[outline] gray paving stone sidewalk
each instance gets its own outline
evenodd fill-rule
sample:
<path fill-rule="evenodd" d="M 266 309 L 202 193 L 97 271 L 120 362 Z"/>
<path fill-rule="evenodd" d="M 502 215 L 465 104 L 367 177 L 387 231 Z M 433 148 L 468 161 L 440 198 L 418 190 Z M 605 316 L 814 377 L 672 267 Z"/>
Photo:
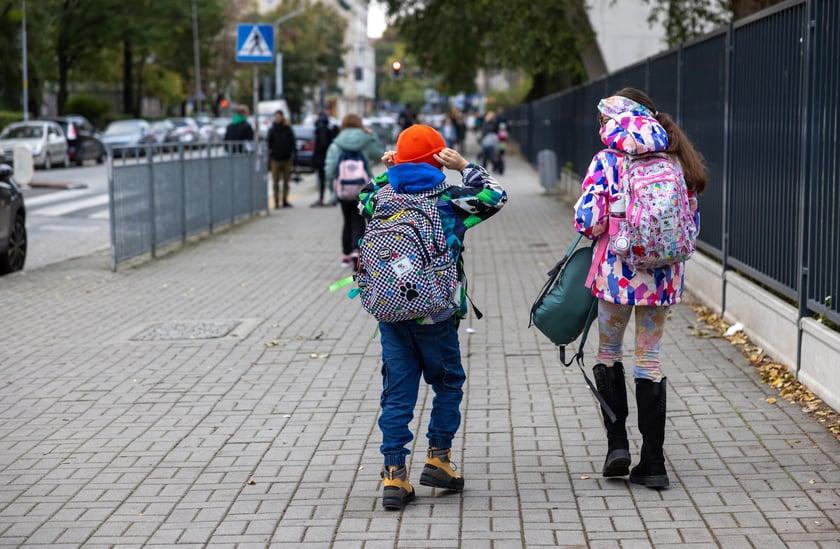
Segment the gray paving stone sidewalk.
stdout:
<path fill-rule="evenodd" d="M 453 452 L 468 483 L 463 494 L 447 494 L 417 485 L 418 499 L 400 514 L 381 510 L 378 448 L 379 348 L 374 321 L 342 292 L 328 293 L 327 285 L 350 274 L 340 264 L 338 208 L 306 208 L 313 198 L 311 176 L 293 190 L 295 208 L 259 218 L 163 258 L 110 273 L 107 255 L 99 254 L 0 279 L 0 544 L 7 546 L 384 547 L 634 547 L 840 547 L 840 445 L 819 425 L 788 401 L 766 402 L 772 391 L 759 383 L 757 373 L 726 340 L 692 337 L 697 321 L 688 305 L 674 306 L 663 347 L 663 362 L 669 381 L 666 453 L 672 488 L 661 492 L 599 477 L 606 444 L 596 405 L 577 370 L 560 366 L 555 349 L 536 330 L 527 328 L 529 308 L 549 268 L 573 238 L 569 206 L 543 194 L 534 170 L 512 156 L 502 180 L 511 196 L 508 206 L 495 218 L 469 232 L 467 258 L 473 298 L 486 317 L 462 324 L 463 357 L 468 373 L 462 428 Z M 415 485 L 422 465 L 431 395 L 424 387 L 413 431 L 420 436 L 410 460 Z M 640 443 L 631 401 L 631 450 L 636 460 Z M 203 340 L 207 330 L 234 326 L 229 334 Z M 188 322 L 202 323 L 190 334 Z"/>

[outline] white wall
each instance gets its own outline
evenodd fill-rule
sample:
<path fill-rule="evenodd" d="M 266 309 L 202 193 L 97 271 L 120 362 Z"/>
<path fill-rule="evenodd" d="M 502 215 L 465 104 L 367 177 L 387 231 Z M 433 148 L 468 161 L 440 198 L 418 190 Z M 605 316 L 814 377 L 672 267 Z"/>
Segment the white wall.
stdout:
<path fill-rule="evenodd" d="M 664 26 L 657 22 L 652 28 L 647 21 L 651 7 L 640 0 L 586 0 L 587 12 L 607 69 L 610 73 L 667 49 Z"/>

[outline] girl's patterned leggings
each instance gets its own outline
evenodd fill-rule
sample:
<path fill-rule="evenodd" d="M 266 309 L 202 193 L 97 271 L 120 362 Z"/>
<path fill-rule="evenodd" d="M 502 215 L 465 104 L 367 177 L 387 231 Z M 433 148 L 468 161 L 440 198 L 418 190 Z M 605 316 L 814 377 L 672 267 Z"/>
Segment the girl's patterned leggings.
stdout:
<path fill-rule="evenodd" d="M 648 379 L 658 383 L 663 377 L 660 367 L 659 358 L 660 345 L 667 316 L 667 307 L 659 306 L 643 306 L 623 305 L 600 300 L 598 314 L 599 336 L 598 362 L 611 366 L 613 362 L 622 361 L 622 350 L 624 335 L 631 314 L 635 309 L 635 365 L 633 373 L 635 379 Z"/>

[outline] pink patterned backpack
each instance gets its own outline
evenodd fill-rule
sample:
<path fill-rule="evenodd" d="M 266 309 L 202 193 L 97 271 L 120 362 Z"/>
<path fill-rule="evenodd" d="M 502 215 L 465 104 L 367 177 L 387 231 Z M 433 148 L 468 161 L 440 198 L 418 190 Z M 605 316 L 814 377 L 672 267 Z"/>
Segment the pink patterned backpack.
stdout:
<path fill-rule="evenodd" d="M 618 237 L 626 237 L 630 243 L 625 252 L 617 252 L 625 263 L 632 268 L 652 269 L 684 261 L 690 258 L 695 251 L 697 230 L 691 212 L 687 188 L 680 165 L 666 154 L 660 153 L 633 156 L 622 153 L 623 161 L 619 185 L 620 191 L 627 197 L 626 220 L 618 230 Z"/>

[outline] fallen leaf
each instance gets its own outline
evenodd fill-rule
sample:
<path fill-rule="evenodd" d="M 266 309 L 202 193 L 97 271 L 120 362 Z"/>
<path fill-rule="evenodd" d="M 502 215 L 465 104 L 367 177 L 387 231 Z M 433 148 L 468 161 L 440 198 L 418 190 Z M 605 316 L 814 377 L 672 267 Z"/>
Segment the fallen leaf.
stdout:
<path fill-rule="evenodd" d="M 777 399 L 772 397 L 768 398 L 765 400 L 770 404 L 775 404 L 777 401 Z"/>
<path fill-rule="evenodd" d="M 582 480 L 586 480 L 590 478 L 590 476 L 588 475 L 583 475 L 580 477 Z"/>
<path fill-rule="evenodd" d="M 252 476 L 247 482 L 248 485 L 255 485 L 256 483 L 253 478 Z"/>

